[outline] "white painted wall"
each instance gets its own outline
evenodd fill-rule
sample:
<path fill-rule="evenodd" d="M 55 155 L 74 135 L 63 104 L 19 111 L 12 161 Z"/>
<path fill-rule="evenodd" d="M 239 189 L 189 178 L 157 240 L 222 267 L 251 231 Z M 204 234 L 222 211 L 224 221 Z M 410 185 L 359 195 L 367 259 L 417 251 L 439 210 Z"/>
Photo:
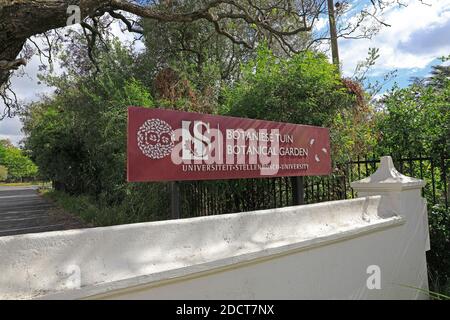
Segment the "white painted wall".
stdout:
<path fill-rule="evenodd" d="M 107 299 L 376 299 L 425 298 L 418 291 L 409 287 L 427 289 L 425 252 L 427 248 L 428 230 L 426 224 L 426 206 L 419 192 L 424 183 L 419 180 L 408 181 L 406 190 L 398 180 L 375 179 L 354 185 L 364 197 L 358 199 L 244 213 L 101 228 L 43 233 L 0 238 L 0 298 L 13 299 L 19 298 L 70 299 L 90 298 Z M 381 273 L 381 289 L 369 290 L 366 284 L 368 278 L 367 267 L 379 265 Z M 381 170 L 393 172 L 387 158 Z M 384 196 L 371 196 L 381 192 Z M 80 284 L 81 289 L 71 289 Z M 378 188 L 381 183 L 387 188 Z"/>

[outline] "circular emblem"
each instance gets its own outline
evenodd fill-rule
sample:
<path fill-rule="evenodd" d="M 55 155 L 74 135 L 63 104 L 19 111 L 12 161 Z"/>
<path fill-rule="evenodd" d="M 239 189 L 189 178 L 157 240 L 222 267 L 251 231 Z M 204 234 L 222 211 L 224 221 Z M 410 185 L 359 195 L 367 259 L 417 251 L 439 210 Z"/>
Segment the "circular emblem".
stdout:
<path fill-rule="evenodd" d="M 139 149 L 143 152 L 143 154 L 152 159 L 161 159 L 170 154 L 174 146 L 174 143 L 172 138 L 173 134 L 173 130 L 171 126 L 166 122 L 162 120 L 158 119 L 150 119 L 145 122 L 139 129 L 137 133 L 137 140 Z"/>

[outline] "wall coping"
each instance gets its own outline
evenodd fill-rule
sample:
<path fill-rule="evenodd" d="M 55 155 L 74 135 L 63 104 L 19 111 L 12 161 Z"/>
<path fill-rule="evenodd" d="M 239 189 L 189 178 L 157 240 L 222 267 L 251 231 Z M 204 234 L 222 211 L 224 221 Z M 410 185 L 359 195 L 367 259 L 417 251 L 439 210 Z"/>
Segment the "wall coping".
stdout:
<path fill-rule="evenodd" d="M 0 298 L 51 298 L 54 293 L 61 292 L 55 298 L 81 298 L 134 286 L 155 285 L 161 282 L 200 274 L 275 257 L 360 236 L 365 233 L 378 231 L 402 224 L 404 220 L 382 204 L 382 195 L 356 199 L 326 202 L 317 204 L 222 215 L 134 224 L 109 227 L 51 232 L 14 236 L 0 237 L 0 271 Z M 65 277 L 69 276 L 64 268 L 69 265 L 79 265 L 82 271 L 82 288 L 71 292 L 65 285 Z"/>
<path fill-rule="evenodd" d="M 264 249 L 260 251 L 248 253 L 204 263 L 142 276 L 135 277 L 81 288 L 77 290 L 70 290 L 46 295 L 36 298 L 38 300 L 61 300 L 114 298 L 114 296 L 122 294 L 126 292 L 143 290 L 173 282 L 183 281 L 204 276 L 215 273 L 269 260 L 307 250 L 329 245 L 334 243 L 352 239 L 368 234 L 381 231 L 403 225 L 406 221 L 402 216 L 392 216 L 382 221 L 353 229 L 305 240 L 295 243 Z"/>

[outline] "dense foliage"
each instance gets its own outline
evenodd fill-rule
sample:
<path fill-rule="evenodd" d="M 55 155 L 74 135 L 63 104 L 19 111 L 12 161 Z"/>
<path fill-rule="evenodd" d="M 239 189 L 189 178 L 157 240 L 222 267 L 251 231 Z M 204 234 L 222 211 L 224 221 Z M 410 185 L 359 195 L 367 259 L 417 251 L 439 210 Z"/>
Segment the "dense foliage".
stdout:
<path fill-rule="evenodd" d="M 430 78 L 418 79 L 408 87 L 404 88 L 395 87 L 381 99 L 376 121 L 376 130 L 379 134 L 376 149 L 379 154 L 392 154 L 394 158 L 426 156 L 431 158 L 434 163 L 434 169 L 429 163 L 423 168 L 416 167 L 414 176 L 419 176 L 421 171 L 428 183 L 425 195 L 430 205 L 434 199 L 438 203 L 433 206 L 429 205 L 428 216 L 429 214 L 431 250 L 427 254 L 430 273 L 430 282 L 434 290 L 450 292 L 450 208 L 445 208 L 445 197 L 450 200 L 450 160 L 444 160 L 450 158 L 450 66 L 441 65 L 434 67 Z M 429 185 L 434 179 L 434 186 Z"/>
<path fill-rule="evenodd" d="M 289 59 L 280 59 L 269 50 L 265 48 L 258 51 L 257 57 L 244 66 L 241 80 L 234 85 L 225 90 L 224 99 L 221 112 L 237 116 L 252 118 L 329 127 L 332 135 L 333 159 L 339 163 L 366 152 L 374 141 L 371 137 L 371 110 L 354 91 L 349 80 L 343 81 L 338 74 L 334 65 L 330 64 L 324 55 L 311 52 L 306 52 L 298 54 Z"/>
<path fill-rule="evenodd" d="M 367 121 L 356 122 L 354 115 L 363 113 L 354 94 L 339 77 L 334 66 L 329 63 L 325 56 L 309 52 L 296 55 L 291 58 L 278 58 L 265 47 L 259 50 L 256 58 L 252 59 L 240 69 L 241 80 L 222 83 L 219 94 L 211 100 L 209 91 L 200 90 L 200 84 L 176 71 L 181 66 L 159 69 L 128 48 L 111 39 L 109 52 L 96 58 L 101 72 L 86 72 L 83 61 L 76 61 L 68 55 L 61 55 L 66 70 L 61 76 L 45 76 L 42 80 L 55 87 L 55 94 L 31 105 L 23 116 L 24 129 L 28 136 L 25 144 L 45 177 L 57 183 L 58 188 L 74 195 L 85 195 L 93 198 L 99 207 L 120 207 L 123 213 L 117 220 L 111 219 L 108 223 L 158 219 L 167 215 L 169 206 L 165 184 L 127 184 L 126 179 L 126 106 L 162 107 L 227 114 L 256 118 L 310 124 L 333 127 L 333 142 L 338 147 L 343 140 L 352 141 L 343 147 L 335 148 L 336 154 L 348 156 L 356 150 L 357 140 L 362 143 L 364 139 L 353 139 L 348 133 L 367 128 Z M 155 82 L 151 81 L 143 74 L 142 69 L 155 76 Z"/>
<path fill-rule="evenodd" d="M 67 73 L 57 77 L 49 77 L 44 79 L 56 87 L 56 95 L 31 106 L 24 116 L 24 130 L 29 134 L 25 145 L 32 151 L 32 157 L 41 168 L 42 173 L 47 178 L 58 183 L 57 187 L 73 195 L 84 195 L 94 198 L 99 207 L 111 209 L 109 218 L 99 221 L 98 217 L 91 221 L 100 224 L 113 224 L 158 219 L 158 208 L 167 196 L 154 189 L 152 184 L 126 184 L 126 128 L 127 106 L 136 105 L 147 107 L 154 107 L 154 101 L 149 91 L 140 81 L 133 77 L 132 66 L 132 52 L 113 42 L 112 50 L 99 61 L 102 72 L 97 74 L 85 74 L 79 73 L 76 66 L 66 69 Z"/>
<path fill-rule="evenodd" d="M 437 156 L 450 154 L 450 82 L 447 80 L 444 88 L 414 84 L 409 87 L 401 89 L 396 87 L 384 97 L 378 116 L 377 126 L 377 130 L 380 134 L 378 148 L 380 153 L 392 154 L 396 157 L 412 155 L 432 155 Z"/>
<path fill-rule="evenodd" d="M 430 244 L 431 250 L 427 252 L 427 259 L 429 270 L 431 286 L 434 291 L 443 292 L 450 294 L 450 208 L 445 209 L 445 206 L 437 205 L 429 210 L 429 220 Z"/>
<path fill-rule="evenodd" d="M 4 166 L 0 165 L 0 182 L 2 181 L 6 181 L 8 177 L 8 169 Z"/>
<path fill-rule="evenodd" d="M 23 153 L 23 151 L 17 148 L 12 145 L 6 140 L 0 140 L 0 181 L 10 181 L 14 182 L 18 181 L 22 181 L 25 179 L 34 179 L 38 173 L 38 169 L 36 165 L 30 160 L 28 156 Z"/>

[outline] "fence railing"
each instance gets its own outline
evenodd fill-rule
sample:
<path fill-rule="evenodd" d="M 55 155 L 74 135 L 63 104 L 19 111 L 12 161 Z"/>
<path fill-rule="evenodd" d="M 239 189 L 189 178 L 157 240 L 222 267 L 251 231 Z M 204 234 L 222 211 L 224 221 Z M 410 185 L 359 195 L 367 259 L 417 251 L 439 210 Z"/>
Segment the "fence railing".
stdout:
<path fill-rule="evenodd" d="M 427 183 L 423 191 L 423 196 L 427 199 L 429 206 L 442 205 L 448 208 L 449 206 L 450 193 L 449 189 L 450 181 L 450 157 L 441 156 L 439 157 L 426 157 L 420 156 L 416 157 L 410 156 L 408 157 L 394 159 L 394 165 L 401 173 L 412 177 L 419 178 L 426 181 Z M 360 159 L 348 163 L 349 169 L 348 169 L 350 181 L 361 179 L 373 173 L 381 160 L 373 158 L 371 159 Z M 352 198 L 354 194 L 352 190 Z"/>
<path fill-rule="evenodd" d="M 190 217 L 248 211 L 273 208 L 294 205 L 296 200 L 294 196 L 295 184 L 295 178 L 289 177 L 272 178 L 202 181 L 189 181 L 180 183 L 181 203 L 181 217 Z M 335 170 L 331 176 L 309 177 L 303 177 L 304 204 L 308 204 L 334 200 L 350 199 L 357 196 L 350 186 L 350 182 L 367 177 L 376 171 L 380 162 L 379 157 L 358 158 L 354 161 L 335 166 Z M 394 159 L 395 166 L 403 174 L 425 180 L 427 184 L 422 195 L 427 198 L 429 206 L 440 205 L 448 207 L 450 196 L 449 186 L 450 182 L 450 157 L 410 157 Z"/>

